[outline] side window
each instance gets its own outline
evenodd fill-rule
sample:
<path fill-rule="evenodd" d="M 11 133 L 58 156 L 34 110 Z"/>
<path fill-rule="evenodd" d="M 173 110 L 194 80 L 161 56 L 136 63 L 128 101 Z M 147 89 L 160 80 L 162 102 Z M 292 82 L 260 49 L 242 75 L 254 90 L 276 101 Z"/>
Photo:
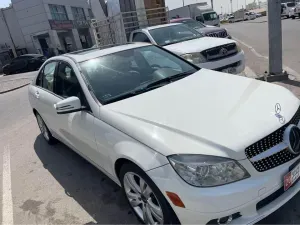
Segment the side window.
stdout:
<path fill-rule="evenodd" d="M 74 96 L 78 97 L 81 101 L 82 105 L 87 106 L 87 102 L 85 98 L 79 82 L 75 73 L 71 66 L 69 64 L 62 62 L 60 62 L 58 66 L 58 70 L 55 79 L 55 94 L 56 94 L 64 98 L 66 98 Z"/>
<path fill-rule="evenodd" d="M 39 75 L 37 81 L 37 85 L 38 85 L 52 92 L 53 92 L 54 77 L 55 71 L 57 64 L 57 62 L 51 62 L 47 64 L 46 64 Z"/>
<path fill-rule="evenodd" d="M 139 32 L 134 34 L 133 35 L 133 40 L 131 41 L 136 42 L 146 42 L 151 43 L 150 39 L 147 37 L 147 35 L 141 32 Z"/>

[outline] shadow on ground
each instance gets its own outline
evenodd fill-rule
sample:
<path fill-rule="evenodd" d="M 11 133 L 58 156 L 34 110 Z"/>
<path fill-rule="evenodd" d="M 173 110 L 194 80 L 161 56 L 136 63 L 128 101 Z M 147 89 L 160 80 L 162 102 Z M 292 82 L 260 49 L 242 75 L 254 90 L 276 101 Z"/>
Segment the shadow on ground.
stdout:
<path fill-rule="evenodd" d="M 80 204 L 83 209 L 93 217 L 97 224 L 139 224 L 134 215 L 133 215 L 125 198 L 122 193 L 121 188 L 112 181 L 105 175 L 84 159 L 67 147 L 60 143 L 54 146 L 49 146 L 40 134 L 36 139 L 34 145 L 35 152 L 43 164 L 43 165 L 59 183 L 65 190 L 66 195 L 72 198 Z M 95 224 L 93 221 L 87 224 Z"/>
<path fill-rule="evenodd" d="M 280 82 L 286 84 L 291 85 L 296 87 L 300 87 L 300 81 L 294 80 L 285 80 Z"/>

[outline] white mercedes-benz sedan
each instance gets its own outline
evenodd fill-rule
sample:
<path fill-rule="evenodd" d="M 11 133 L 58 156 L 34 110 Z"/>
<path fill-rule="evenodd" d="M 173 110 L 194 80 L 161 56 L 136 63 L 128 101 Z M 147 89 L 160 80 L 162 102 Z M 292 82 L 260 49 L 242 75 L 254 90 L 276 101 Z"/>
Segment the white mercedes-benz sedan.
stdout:
<path fill-rule="evenodd" d="M 51 58 L 44 63 L 35 79 L 29 88 L 29 99 L 43 137 L 50 144 L 61 141 L 90 162 L 122 187 L 130 205 L 139 219 L 147 224 L 172 224 L 176 223 L 189 224 L 253 224 L 270 214 L 291 199 L 300 190 L 299 175 L 300 130 L 299 125 L 300 115 L 299 100 L 288 90 L 283 87 L 255 80 L 200 68 L 172 53 L 159 47 L 148 44 L 136 43 L 104 49 L 90 49 Z"/>

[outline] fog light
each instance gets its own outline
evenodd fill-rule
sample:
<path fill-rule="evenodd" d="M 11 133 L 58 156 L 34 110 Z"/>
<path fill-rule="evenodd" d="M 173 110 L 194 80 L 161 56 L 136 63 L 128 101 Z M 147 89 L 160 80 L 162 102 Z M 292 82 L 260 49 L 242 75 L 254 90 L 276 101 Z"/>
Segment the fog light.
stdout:
<path fill-rule="evenodd" d="M 217 222 L 219 225 L 225 225 L 229 224 L 232 220 L 232 215 L 229 216 L 225 217 L 223 217 L 218 219 Z"/>

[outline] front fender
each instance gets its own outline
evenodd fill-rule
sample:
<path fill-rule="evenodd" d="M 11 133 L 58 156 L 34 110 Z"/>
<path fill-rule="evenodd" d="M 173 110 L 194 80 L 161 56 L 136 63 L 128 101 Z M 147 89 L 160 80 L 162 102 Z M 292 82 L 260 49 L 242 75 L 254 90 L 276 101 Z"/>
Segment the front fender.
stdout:
<path fill-rule="evenodd" d="M 112 161 L 114 166 L 116 162 L 119 159 L 124 159 L 128 160 L 132 162 L 138 166 L 143 170 L 145 171 L 145 172 L 164 165 L 168 164 L 169 162 L 167 158 L 161 154 L 146 146 L 138 142 L 130 141 L 123 141 L 118 143 L 114 146 L 115 150 L 115 154 L 113 155 L 112 156 Z"/>

